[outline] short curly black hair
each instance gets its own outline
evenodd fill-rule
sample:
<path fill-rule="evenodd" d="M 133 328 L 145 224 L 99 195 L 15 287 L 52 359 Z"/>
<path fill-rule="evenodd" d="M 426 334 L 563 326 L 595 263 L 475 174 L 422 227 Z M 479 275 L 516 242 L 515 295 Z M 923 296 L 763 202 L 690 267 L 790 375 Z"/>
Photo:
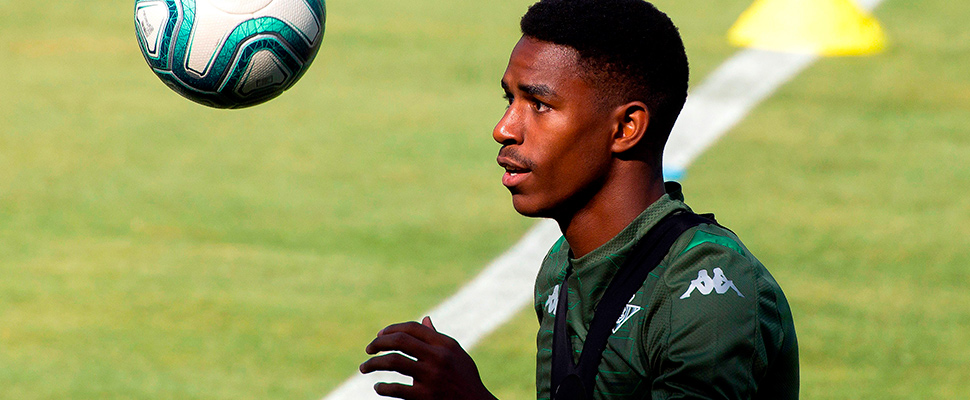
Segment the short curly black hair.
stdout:
<path fill-rule="evenodd" d="M 531 6 L 521 20 L 521 30 L 524 35 L 539 40 L 573 48 L 579 53 L 580 65 L 589 82 L 602 90 L 604 99 L 610 107 L 631 101 L 641 101 L 647 106 L 650 117 L 647 137 L 662 148 L 686 100 L 688 87 L 689 71 L 687 56 L 680 34 L 668 16 L 646 1 L 640 0 L 541 0 Z"/>

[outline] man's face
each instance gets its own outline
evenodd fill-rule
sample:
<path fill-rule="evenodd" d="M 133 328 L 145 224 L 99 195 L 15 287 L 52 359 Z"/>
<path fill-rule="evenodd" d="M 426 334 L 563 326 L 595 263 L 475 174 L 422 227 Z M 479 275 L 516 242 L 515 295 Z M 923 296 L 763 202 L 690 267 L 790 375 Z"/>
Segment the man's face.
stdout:
<path fill-rule="evenodd" d="M 578 53 L 572 48 L 522 37 L 513 50 L 502 83 L 510 106 L 493 131 L 493 138 L 502 145 L 497 161 L 506 171 L 501 181 L 511 192 L 515 209 L 525 216 L 554 218 L 570 215 L 580 209 L 597 193 L 608 173 L 611 157 L 611 137 L 616 127 L 611 124 L 609 113 L 601 111 L 597 99 L 598 92 L 583 79 L 578 62 Z"/>

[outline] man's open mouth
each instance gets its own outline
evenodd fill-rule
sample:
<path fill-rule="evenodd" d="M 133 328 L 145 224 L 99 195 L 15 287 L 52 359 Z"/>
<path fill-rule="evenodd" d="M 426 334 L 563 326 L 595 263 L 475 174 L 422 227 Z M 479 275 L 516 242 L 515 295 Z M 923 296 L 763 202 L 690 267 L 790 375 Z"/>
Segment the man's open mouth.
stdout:
<path fill-rule="evenodd" d="M 527 169 L 521 168 L 516 168 L 506 167 L 506 173 L 507 173 L 513 176 L 523 173 L 526 173 L 531 172 Z"/>
<path fill-rule="evenodd" d="M 528 161 L 518 156 L 513 148 L 503 147 L 500 152 L 496 160 L 499 165 L 506 170 L 502 180 L 504 185 L 510 188 L 519 184 L 528 177 L 532 170 Z"/>
<path fill-rule="evenodd" d="M 502 180 L 504 186 L 509 187 L 515 186 L 522 182 L 531 173 L 530 169 L 512 163 L 508 160 L 499 159 L 499 163 L 505 170 Z"/>

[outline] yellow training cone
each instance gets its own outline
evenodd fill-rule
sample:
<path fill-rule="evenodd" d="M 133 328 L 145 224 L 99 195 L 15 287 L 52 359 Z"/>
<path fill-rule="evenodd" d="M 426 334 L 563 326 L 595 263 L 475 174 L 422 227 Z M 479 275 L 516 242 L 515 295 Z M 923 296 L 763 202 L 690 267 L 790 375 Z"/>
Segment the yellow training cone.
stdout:
<path fill-rule="evenodd" d="M 744 12 L 728 33 L 729 40 L 733 45 L 779 51 L 809 53 L 828 56 L 843 55 L 860 55 L 880 52 L 885 46 L 885 36 L 877 20 L 850 0 L 756 0 L 752 6 Z"/>

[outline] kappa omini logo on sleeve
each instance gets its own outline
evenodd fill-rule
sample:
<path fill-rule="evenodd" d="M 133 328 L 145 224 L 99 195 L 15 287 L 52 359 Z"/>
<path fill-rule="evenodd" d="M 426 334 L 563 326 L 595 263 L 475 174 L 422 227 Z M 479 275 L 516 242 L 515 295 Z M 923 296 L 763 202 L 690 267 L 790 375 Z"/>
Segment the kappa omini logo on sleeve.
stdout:
<path fill-rule="evenodd" d="M 553 290 L 553 291 L 549 296 L 545 304 L 547 312 L 551 315 L 555 315 L 558 305 L 560 285 L 556 285 Z"/>
<path fill-rule="evenodd" d="M 721 268 L 713 268 L 714 275 L 712 278 L 706 269 L 698 272 L 698 277 L 692 281 L 688 289 L 679 299 L 686 299 L 693 293 L 695 289 L 705 296 L 709 294 L 713 291 L 720 295 L 726 293 L 729 289 L 733 289 L 739 297 L 744 297 L 732 281 L 726 278 Z"/>

